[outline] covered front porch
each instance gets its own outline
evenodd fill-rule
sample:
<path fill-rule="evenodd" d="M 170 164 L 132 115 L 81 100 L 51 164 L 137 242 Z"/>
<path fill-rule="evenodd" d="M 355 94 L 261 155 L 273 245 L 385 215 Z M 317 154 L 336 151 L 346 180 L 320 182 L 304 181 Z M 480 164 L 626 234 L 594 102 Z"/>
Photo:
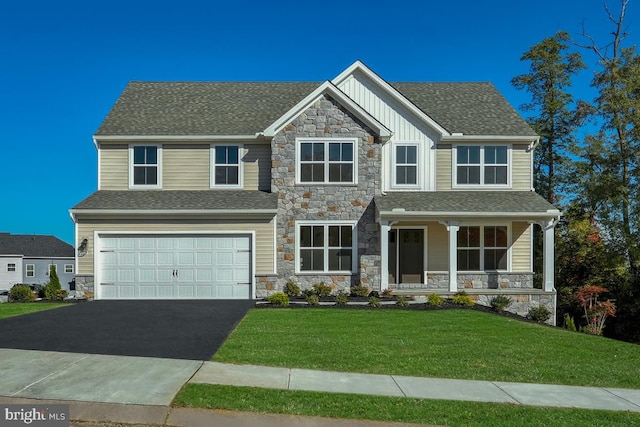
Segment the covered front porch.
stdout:
<path fill-rule="evenodd" d="M 397 293 L 429 293 L 452 294 L 463 290 L 481 300 L 491 294 L 507 293 L 530 296 L 536 294 L 555 295 L 554 278 L 554 228 L 560 216 L 560 212 L 534 192 L 482 192 L 450 191 L 452 192 L 390 193 L 376 198 L 377 218 L 381 232 L 381 290 L 391 288 Z M 541 290 L 535 288 L 533 265 L 533 228 L 537 225 L 543 228 L 544 268 Z"/>

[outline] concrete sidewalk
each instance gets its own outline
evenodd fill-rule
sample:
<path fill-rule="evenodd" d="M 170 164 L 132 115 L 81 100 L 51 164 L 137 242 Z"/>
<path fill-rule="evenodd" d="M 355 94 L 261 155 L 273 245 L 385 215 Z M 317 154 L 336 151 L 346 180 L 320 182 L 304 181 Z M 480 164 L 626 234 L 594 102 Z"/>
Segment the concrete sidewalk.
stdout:
<path fill-rule="evenodd" d="M 508 403 L 535 406 L 562 407 L 640 412 L 640 390 L 626 389 L 501 382 L 445 379 L 400 376 L 392 375 L 379 375 L 318 371 L 245 365 L 233 365 L 206 361 L 190 381 L 192 383 L 203 383 L 281 389 L 360 394 L 370 395 L 483 402 Z"/>

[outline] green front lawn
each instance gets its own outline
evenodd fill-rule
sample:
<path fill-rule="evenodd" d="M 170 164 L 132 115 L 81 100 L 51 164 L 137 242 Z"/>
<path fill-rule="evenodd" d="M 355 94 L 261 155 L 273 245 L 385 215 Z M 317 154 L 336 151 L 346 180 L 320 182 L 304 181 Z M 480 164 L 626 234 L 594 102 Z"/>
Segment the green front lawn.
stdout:
<path fill-rule="evenodd" d="M 640 389 L 640 346 L 604 338 L 577 333 L 472 310 L 441 310 L 437 311 L 332 309 L 253 309 L 248 314 L 212 359 L 220 362 L 368 373 L 465 379 L 615 387 Z"/>
<path fill-rule="evenodd" d="M 560 408 L 545 408 L 503 404 L 434 400 L 406 398 L 324 393 L 223 386 L 219 385 L 187 384 L 175 399 L 174 406 L 210 408 L 231 410 L 356 419 L 360 419 L 455 426 L 514 426 L 529 427 L 548 426 L 587 427 L 636 426 L 640 425 L 640 413 L 631 413 Z"/>
<path fill-rule="evenodd" d="M 34 312 L 52 309 L 67 306 L 67 303 L 41 302 L 36 302 L 32 303 L 0 303 L 0 319 L 26 314 Z"/>

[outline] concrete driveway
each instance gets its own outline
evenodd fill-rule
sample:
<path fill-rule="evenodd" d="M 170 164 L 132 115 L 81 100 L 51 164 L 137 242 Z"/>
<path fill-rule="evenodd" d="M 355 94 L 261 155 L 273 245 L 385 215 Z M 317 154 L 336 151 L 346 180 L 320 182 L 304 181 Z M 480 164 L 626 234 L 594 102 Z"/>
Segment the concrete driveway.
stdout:
<path fill-rule="evenodd" d="M 101 301 L 83 302 L 60 308 L 0 320 L 0 348 L 93 354 L 197 360 L 209 360 L 254 303 L 250 300 L 172 300 L 168 301 Z"/>

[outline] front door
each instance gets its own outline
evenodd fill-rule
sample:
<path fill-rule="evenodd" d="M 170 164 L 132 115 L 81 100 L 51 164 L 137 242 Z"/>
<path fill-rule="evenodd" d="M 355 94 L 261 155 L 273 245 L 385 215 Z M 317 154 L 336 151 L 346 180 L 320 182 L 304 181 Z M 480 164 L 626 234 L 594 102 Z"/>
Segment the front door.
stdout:
<path fill-rule="evenodd" d="M 395 229 L 390 231 L 389 236 L 389 283 L 424 283 L 424 229 Z"/>

